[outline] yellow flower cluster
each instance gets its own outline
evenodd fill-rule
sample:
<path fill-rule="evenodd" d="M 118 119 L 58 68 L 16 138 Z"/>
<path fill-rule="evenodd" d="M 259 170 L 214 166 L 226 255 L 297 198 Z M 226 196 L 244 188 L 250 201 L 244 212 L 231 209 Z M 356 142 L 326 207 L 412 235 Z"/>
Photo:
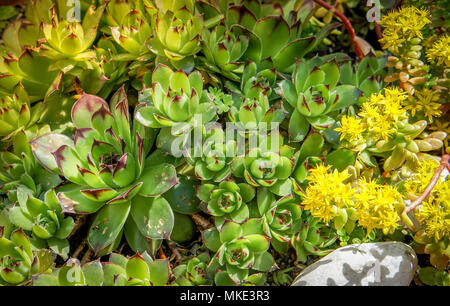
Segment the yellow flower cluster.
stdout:
<path fill-rule="evenodd" d="M 439 38 L 433 43 L 432 47 L 427 50 L 427 59 L 431 62 L 436 62 L 436 65 L 440 65 L 445 64 L 446 67 L 450 67 L 450 35 L 446 35 Z"/>
<path fill-rule="evenodd" d="M 426 10 L 410 6 L 408 7 L 403 7 L 398 10 L 394 10 L 390 12 L 385 16 L 382 17 L 379 23 L 383 28 L 383 37 L 380 41 L 385 49 L 393 47 L 396 50 L 398 50 L 398 46 L 403 43 L 416 37 L 423 38 L 421 31 L 423 27 L 431 22 L 429 18 L 431 14 Z"/>
<path fill-rule="evenodd" d="M 411 116 L 415 117 L 416 113 L 423 112 L 424 116 L 428 118 L 429 122 L 433 122 L 433 117 L 438 117 L 443 113 L 439 109 L 441 106 L 441 104 L 436 102 L 440 99 L 439 94 L 437 91 L 427 88 L 423 89 L 415 92 L 414 96 L 410 96 L 404 103 L 405 110 L 410 111 Z"/>
<path fill-rule="evenodd" d="M 329 171 L 330 166 L 319 165 L 317 168 L 310 170 L 310 175 L 308 176 L 309 184 L 306 190 L 303 202 L 304 208 L 310 211 L 313 216 L 320 219 L 325 222 L 328 222 L 338 215 L 337 212 L 340 209 L 352 209 L 356 211 L 356 217 L 359 225 L 367 229 L 368 234 L 374 229 L 380 229 L 386 234 L 394 231 L 397 227 L 400 220 L 399 214 L 401 213 L 404 207 L 401 194 L 394 188 L 389 185 L 380 185 L 374 181 L 361 179 L 358 182 L 359 187 L 354 188 L 351 183 L 345 182 L 350 176 L 347 172 Z"/>
<path fill-rule="evenodd" d="M 397 88 L 385 88 L 384 94 L 380 93 L 374 94 L 370 97 L 369 101 L 363 104 L 360 113 L 358 114 L 362 119 L 362 123 L 364 127 L 369 133 L 373 141 L 377 141 L 381 139 L 388 140 L 389 136 L 397 131 L 396 122 L 407 118 L 405 110 L 402 106 L 406 98 L 406 93 Z"/>
<path fill-rule="evenodd" d="M 310 183 L 306 190 L 306 195 L 303 202 L 305 209 L 309 210 L 313 216 L 319 218 L 327 223 L 337 215 L 337 209 L 349 207 L 353 204 L 352 198 L 355 193 L 349 184 L 344 183 L 351 175 L 347 173 L 341 172 L 337 170 L 329 171 L 330 166 L 319 165 L 318 167 L 311 169 L 308 178 Z"/>
<path fill-rule="evenodd" d="M 381 229 L 384 234 L 392 233 L 398 226 L 400 219 L 399 215 L 404 207 L 402 196 L 396 189 L 389 185 L 381 185 L 376 183 L 375 181 L 360 179 L 359 182 L 359 192 L 355 196 L 356 200 L 355 201 L 354 207 L 357 211 L 357 216 L 359 225 L 366 228 L 368 233 L 372 231 L 373 228 Z"/>
<path fill-rule="evenodd" d="M 433 237 L 437 243 L 445 236 L 450 235 L 450 180 L 439 180 L 434 187 L 431 194 L 417 209 L 415 215 L 417 218 L 423 225 L 428 237 Z M 439 165 L 433 161 L 422 161 L 417 171 L 404 185 L 407 192 L 414 195 L 419 196 L 427 186 L 433 176 L 436 169 Z"/>
<path fill-rule="evenodd" d="M 341 119 L 341 126 L 340 128 L 336 128 L 335 130 L 341 133 L 340 140 L 347 139 L 351 142 L 359 142 L 363 140 L 362 134 L 365 130 L 365 127 L 362 125 L 361 120 L 353 116 L 343 116 Z"/>

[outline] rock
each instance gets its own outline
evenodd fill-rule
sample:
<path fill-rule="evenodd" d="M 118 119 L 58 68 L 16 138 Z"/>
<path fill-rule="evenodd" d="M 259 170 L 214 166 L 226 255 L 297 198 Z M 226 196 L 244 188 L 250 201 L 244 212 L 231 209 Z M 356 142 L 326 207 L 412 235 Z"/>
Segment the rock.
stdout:
<path fill-rule="evenodd" d="M 408 286 L 412 281 L 417 265 L 417 258 L 415 253 L 411 247 L 401 242 L 381 242 L 379 243 L 371 243 L 355 244 L 339 248 L 306 268 L 299 274 L 292 284 L 292 286 Z"/>

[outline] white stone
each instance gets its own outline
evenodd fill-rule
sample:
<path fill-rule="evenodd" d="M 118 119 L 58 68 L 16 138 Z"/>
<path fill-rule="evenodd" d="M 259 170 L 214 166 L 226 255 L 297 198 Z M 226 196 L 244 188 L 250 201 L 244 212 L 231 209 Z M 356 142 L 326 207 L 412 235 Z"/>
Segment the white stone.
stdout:
<path fill-rule="evenodd" d="M 378 243 L 372 243 L 354 244 L 339 248 L 306 268 L 301 272 L 293 282 L 292 286 L 408 286 L 412 281 L 417 265 L 417 256 L 411 247 L 401 242 L 382 242 Z"/>

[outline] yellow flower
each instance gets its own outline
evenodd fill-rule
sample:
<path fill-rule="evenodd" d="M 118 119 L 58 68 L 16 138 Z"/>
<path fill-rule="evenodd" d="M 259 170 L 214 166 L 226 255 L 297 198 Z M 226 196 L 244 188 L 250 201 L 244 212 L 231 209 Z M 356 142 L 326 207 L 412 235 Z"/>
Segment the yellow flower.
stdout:
<path fill-rule="evenodd" d="M 424 201 L 415 214 L 419 221 L 424 224 L 424 227 L 428 237 L 433 237 L 435 240 L 437 242 L 445 236 L 450 235 L 450 210 L 448 205 L 442 205 L 441 201 L 438 197 L 437 199 Z"/>
<path fill-rule="evenodd" d="M 412 117 L 416 117 L 416 112 L 418 113 L 423 111 L 424 116 L 427 117 L 430 122 L 433 122 L 433 117 L 438 117 L 443 113 L 439 109 L 441 106 L 441 104 L 435 102 L 439 101 L 439 92 L 435 91 L 428 88 L 423 89 L 415 92 L 414 96 L 410 97 L 404 102 L 404 106 L 406 110 L 410 111 Z"/>
<path fill-rule="evenodd" d="M 341 132 L 340 140 L 342 140 L 346 138 L 351 142 L 355 141 L 356 142 L 363 140 L 362 134 L 366 129 L 362 124 L 360 119 L 358 119 L 352 116 L 345 116 L 341 118 L 341 127 L 335 129 L 336 131 Z"/>
<path fill-rule="evenodd" d="M 436 61 L 436 65 L 441 65 L 444 63 L 446 67 L 450 67 L 450 36 L 448 35 L 444 35 L 446 36 L 442 36 L 435 41 L 430 49 L 427 50 L 427 57 L 430 62 L 432 62 Z"/>
<path fill-rule="evenodd" d="M 403 101 L 406 99 L 406 93 L 397 88 L 389 89 L 385 87 L 384 94 L 380 93 L 374 94 L 370 97 L 368 101 L 363 104 L 360 112 L 358 115 L 362 118 L 362 122 L 369 132 L 373 141 L 377 141 L 381 139 L 388 140 L 389 136 L 397 131 L 396 122 L 407 118 L 405 110 L 402 106 Z"/>
<path fill-rule="evenodd" d="M 329 172 L 330 166 L 320 165 L 310 171 L 308 178 L 309 184 L 306 190 L 303 202 L 305 209 L 309 210 L 314 217 L 320 218 L 323 222 L 328 222 L 337 216 L 337 209 L 342 208 L 351 207 L 353 203 L 352 199 L 354 192 L 350 185 L 343 182 L 350 177 L 350 174 L 336 170 Z"/>
<path fill-rule="evenodd" d="M 385 49 L 392 47 L 397 50 L 399 45 L 416 37 L 423 38 L 421 31 L 423 27 L 431 22 L 429 13 L 426 9 L 421 9 L 411 6 L 400 7 L 400 10 L 394 10 L 390 12 L 380 20 L 379 24 L 384 28 L 383 33 L 383 37 L 380 41 Z"/>
<path fill-rule="evenodd" d="M 443 179 L 437 181 L 430 195 L 416 210 L 415 215 L 417 218 L 423 225 L 428 237 L 433 237 L 437 241 L 450 234 L 450 180 L 441 180 Z M 406 192 L 418 196 L 423 192 L 430 182 L 434 174 L 436 169 L 440 165 L 436 162 L 423 160 L 420 164 L 416 173 L 414 173 L 404 185 Z"/>
<path fill-rule="evenodd" d="M 402 210 L 404 206 L 401 194 L 393 187 L 389 185 L 381 185 L 376 183 L 375 181 L 360 179 L 359 182 L 359 192 L 355 194 L 355 198 L 356 198 L 354 207 L 357 212 L 357 216 L 359 225 L 366 228 L 369 234 L 374 228 L 381 229 L 385 234 L 392 233 L 397 228 L 400 220 L 399 214 Z"/>

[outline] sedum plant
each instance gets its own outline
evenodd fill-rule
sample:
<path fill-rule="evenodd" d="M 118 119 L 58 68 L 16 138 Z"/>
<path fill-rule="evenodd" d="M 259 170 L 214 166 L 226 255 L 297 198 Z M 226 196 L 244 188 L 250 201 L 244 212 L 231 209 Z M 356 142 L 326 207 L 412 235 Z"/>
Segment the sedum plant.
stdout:
<path fill-rule="evenodd" d="M 100 97 L 84 94 L 74 105 L 72 111 L 72 120 L 76 129 L 74 140 L 62 134 L 49 133 L 35 138 L 31 143 L 34 155 L 44 167 L 65 177 L 71 184 L 64 186 L 58 193 L 58 198 L 65 212 L 86 213 L 97 213 L 90 230 L 88 240 L 90 246 L 97 252 L 113 244 L 116 240 L 120 240 L 126 221 L 132 225 L 126 227 L 126 237 L 144 237 L 158 239 L 169 237 L 173 226 L 173 214 L 167 201 L 158 196 L 177 183 L 176 171 L 172 165 L 162 163 L 154 164 L 146 159 L 152 142 L 152 132 L 135 121 L 131 122 L 128 110 L 128 100 L 122 87 L 113 97 L 110 106 Z"/>

